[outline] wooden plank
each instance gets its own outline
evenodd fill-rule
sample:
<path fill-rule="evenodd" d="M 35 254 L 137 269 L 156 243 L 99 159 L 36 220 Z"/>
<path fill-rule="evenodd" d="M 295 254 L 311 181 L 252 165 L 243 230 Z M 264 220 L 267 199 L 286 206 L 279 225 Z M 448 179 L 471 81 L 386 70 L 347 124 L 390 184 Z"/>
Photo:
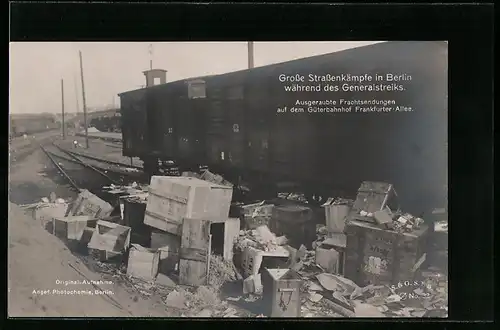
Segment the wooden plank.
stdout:
<path fill-rule="evenodd" d="M 185 285 L 190 285 L 197 286 L 206 284 L 208 277 L 208 273 L 210 257 L 210 246 L 211 242 L 210 229 L 210 221 L 208 220 L 191 219 L 185 218 L 182 225 L 181 246 L 181 251 L 179 265 L 179 283 Z M 191 253 L 197 250 L 205 251 L 205 254 L 201 253 Z M 195 260 L 187 259 L 194 255 Z M 199 256 L 206 255 L 203 259 Z"/>
<path fill-rule="evenodd" d="M 180 249 L 180 258 L 182 259 L 195 261 L 206 262 L 207 260 L 208 253 L 205 249 L 201 249 L 184 247 Z"/>
<path fill-rule="evenodd" d="M 151 225 L 156 228 L 165 231 L 169 232 L 173 234 L 180 234 L 180 223 L 170 216 L 160 215 L 151 211 L 146 210 L 145 213 L 146 218 L 145 219 L 145 224 Z M 154 221 L 154 226 L 153 224 Z"/>
<path fill-rule="evenodd" d="M 188 203 L 188 199 L 165 191 L 162 191 L 161 193 L 157 190 L 153 189 L 149 189 L 149 194 L 153 196 L 157 197 L 161 199 L 168 199 L 173 200 L 179 203 L 186 204 Z"/>

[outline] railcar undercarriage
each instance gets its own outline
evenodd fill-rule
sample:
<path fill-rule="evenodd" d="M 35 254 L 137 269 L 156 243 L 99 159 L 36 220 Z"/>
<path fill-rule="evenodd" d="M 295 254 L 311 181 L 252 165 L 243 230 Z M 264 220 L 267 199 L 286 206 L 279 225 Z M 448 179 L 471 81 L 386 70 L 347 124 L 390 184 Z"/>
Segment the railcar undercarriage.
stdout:
<path fill-rule="evenodd" d="M 255 171 L 245 171 L 214 165 L 210 166 L 186 161 L 180 161 L 164 160 L 154 157 L 143 158 L 144 166 L 144 170 L 147 174 L 149 179 L 154 175 L 179 176 L 186 172 L 190 172 L 200 174 L 208 170 L 222 176 L 234 185 L 234 192 L 233 197 L 234 201 L 260 200 L 273 199 L 277 197 L 279 192 L 294 193 L 303 194 L 309 204 L 318 205 L 323 204 L 330 196 L 342 196 L 347 193 L 341 190 L 335 191 L 317 183 L 286 182 L 284 185 L 283 181 L 267 173 Z"/>

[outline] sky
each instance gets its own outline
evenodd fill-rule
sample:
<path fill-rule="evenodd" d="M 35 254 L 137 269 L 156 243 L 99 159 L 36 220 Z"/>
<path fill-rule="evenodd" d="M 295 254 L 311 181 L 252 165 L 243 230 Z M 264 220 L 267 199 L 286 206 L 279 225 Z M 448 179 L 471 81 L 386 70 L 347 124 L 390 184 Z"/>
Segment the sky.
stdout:
<path fill-rule="evenodd" d="M 15 42 L 10 44 L 10 69 L 9 77 L 10 113 L 61 113 L 61 78 L 64 82 L 65 112 L 76 112 L 78 97 L 79 110 L 82 111 L 82 100 L 79 51 L 82 53 L 85 91 L 87 108 L 101 108 L 113 105 L 119 106 L 118 93 L 143 87 L 145 83 L 145 78 L 142 72 L 149 69 L 151 58 L 154 68 L 167 69 L 167 82 L 192 77 L 215 74 L 220 74 L 244 69 L 248 67 L 247 42 L 168 42 L 158 43 L 136 42 Z M 377 42 L 254 42 L 254 66 L 256 67 L 368 45 Z"/>

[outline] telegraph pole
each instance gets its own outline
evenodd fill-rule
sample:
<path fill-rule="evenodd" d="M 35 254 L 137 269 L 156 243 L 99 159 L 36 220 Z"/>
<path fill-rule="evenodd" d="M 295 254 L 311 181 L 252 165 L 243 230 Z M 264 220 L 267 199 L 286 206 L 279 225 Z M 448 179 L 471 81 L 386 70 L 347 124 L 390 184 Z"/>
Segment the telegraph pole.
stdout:
<path fill-rule="evenodd" d="M 151 43 L 149 46 L 150 63 L 150 70 L 154 69 L 153 68 L 153 59 L 152 61 L 153 54 L 153 46 Z"/>
<path fill-rule="evenodd" d="M 65 117 L 64 100 L 64 82 L 62 78 L 61 81 L 61 88 L 62 106 L 62 135 L 64 140 L 66 138 L 65 125 Z"/>
<path fill-rule="evenodd" d="M 84 83 L 83 67 L 82 58 L 82 54 L 80 50 L 79 52 L 80 66 L 81 71 L 81 75 L 82 95 L 83 105 L 84 119 L 85 135 L 86 145 L 87 150 L 89 147 L 88 135 L 87 118 L 87 110 L 85 94 Z"/>
<path fill-rule="evenodd" d="M 74 79 L 75 96 L 76 98 L 76 113 L 78 116 L 80 106 L 79 103 L 78 93 L 77 86 L 78 88 L 77 83 L 76 75 L 75 74 Z"/>
<path fill-rule="evenodd" d="M 250 69 L 254 68 L 254 51 L 253 42 L 248 42 L 247 46 L 248 50 L 248 69 Z"/>

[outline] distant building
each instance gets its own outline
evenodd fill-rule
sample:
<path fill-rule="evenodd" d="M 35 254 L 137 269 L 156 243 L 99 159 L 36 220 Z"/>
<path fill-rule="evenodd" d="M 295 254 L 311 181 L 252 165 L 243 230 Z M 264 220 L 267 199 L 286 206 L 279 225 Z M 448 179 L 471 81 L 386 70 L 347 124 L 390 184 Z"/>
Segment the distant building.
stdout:
<path fill-rule="evenodd" d="M 60 124 L 54 114 L 46 113 L 42 113 L 40 114 L 9 114 L 9 134 L 15 136 L 19 136 L 25 134 L 30 134 L 58 128 Z"/>

